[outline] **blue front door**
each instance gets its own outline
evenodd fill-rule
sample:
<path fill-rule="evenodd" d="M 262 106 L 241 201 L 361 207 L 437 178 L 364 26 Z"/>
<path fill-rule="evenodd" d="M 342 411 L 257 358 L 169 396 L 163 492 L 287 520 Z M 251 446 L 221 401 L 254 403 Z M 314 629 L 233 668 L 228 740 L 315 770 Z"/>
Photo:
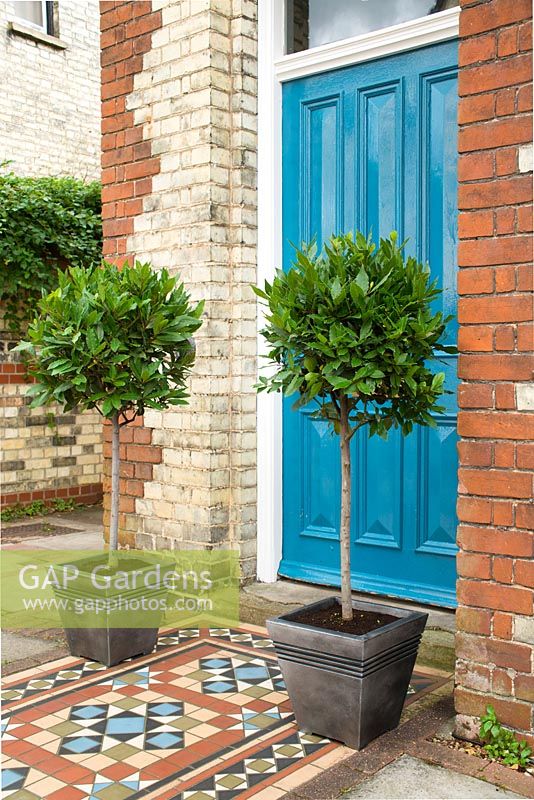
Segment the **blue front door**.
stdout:
<path fill-rule="evenodd" d="M 457 99 L 457 42 L 449 42 L 289 82 L 283 87 L 283 214 L 284 268 L 290 267 L 294 244 L 316 236 L 320 245 L 330 234 L 356 228 L 378 237 L 396 229 L 401 239 L 408 238 L 406 251 L 428 261 L 443 290 L 439 303 L 445 313 L 456 315 Z M 456 357 L 448 356 L 439 367 L 447 373 L 446 412 L 437 419 L 437 428 L 420 428 L 405 439 L 394 431 L 386 442 L 361 432 L 353 438 L 352 588 L 451 606 L 455 604 L 455 555 L 457 475 L 456 430 Z M 283 427 L 283 556 L 279 570 L 283 576 L 339 586 L 340 576 L 339 546 L 340 474 L 338 440 L 330 435 L 326 423 L 310 416 L 311 408 L 291 411 L 294 398 L 284 400 Z M 449 324 L 449 342 L 456 342 L 455 323 Z"/>

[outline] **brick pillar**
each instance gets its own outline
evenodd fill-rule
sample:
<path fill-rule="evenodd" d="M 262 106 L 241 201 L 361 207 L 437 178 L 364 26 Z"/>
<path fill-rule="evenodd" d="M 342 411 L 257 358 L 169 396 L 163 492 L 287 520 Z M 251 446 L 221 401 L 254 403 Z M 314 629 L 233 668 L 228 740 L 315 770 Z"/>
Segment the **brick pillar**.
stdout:
<path fill-rule="evenodd" d="M 459 350 L 459 428 L 460 440 L 458 559 L 458 585 L 456 697 L 457 733 L 472 739 L 477 732 L 477 719 L 491 701 L 501 721 L 524 734 L 532 733 L 534 689 L 533 666 L 534 507 L 531 500 L 534 462 L 534 390 L 532 383 L 533 308 L 532 285 L 532 199 L 531 0 L 463 0 L 460 17 L 459 132 Z"/>
<path fill-rule="evenodd" d="M 104 201 L 106 253 L 109 257 L 135 257 L 179 273 L 195 301 L 206 300 L 205 323 L 197 335 L 197 360 L 190 383 L 191 405 L 164 412 L 146 412 L 143 427 L 122 430 L 133 438 L 124 442 L 123 485 L 126 491 L 121 518 L 123 541 L 146 547 L 217 547 L 229 544 L 240 548 L 243 576 L 251 576 L 255 569 L 255 445 L 256 303 L 250 288 L 256 277 L 256 2 L 252 0 L 162 0 L 153 11 L 151 3 L 125 2 L 103 3 L 103 21 L 104 161 Z"/>

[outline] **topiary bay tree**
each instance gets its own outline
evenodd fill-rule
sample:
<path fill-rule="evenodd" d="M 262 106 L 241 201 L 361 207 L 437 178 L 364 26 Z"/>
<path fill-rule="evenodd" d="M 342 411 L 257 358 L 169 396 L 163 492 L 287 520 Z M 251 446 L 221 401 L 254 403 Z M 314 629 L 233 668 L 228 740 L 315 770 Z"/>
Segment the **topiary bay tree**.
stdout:
<path fill-rule="evenodd" d="M 431 306 L 440 293 L 435 281 L 431 281 L 429 267 L 412 257 L 405 257 L 394 232 L 386 239 L 381 239 L 377 247 L 361 233 L 332 236 L 321 253 L 313 242 L 297 250 L 294 263 L 288 273 L 278 270 L 272 283 L 253 290 L 267 305 L 265 327 L 261 332 L 270 347 L 268 357 L 275 369 L 269 377 L 261 376 L 257 387 L 259 391 L 281 391 L 286 395 L 299 394 L 294 409 L 312 402 L 318 406 L 313 415 L 327 420 L 333 432 L 339 435 L 341 455 L 341 512 L 340 531 L 342 604 L 342 620 L 352 620 L 350 549 L 351 465 L 350 440 L 360 428 L 367 427 L 370 436 L 377 435 L 385 439 L 392 428 L 398 428 L 407 436 L 415 425 L 435 426 L 432 414 L 442 412 L 437 400 L 444 390 L 444 373 L 431 371 L 430 365 L 440 351 L 455 352 L 455 348 L 443 344 L 442 339 L 448 320 Z"/>
<path fill-rule="evenodd" d="M 136 262 L 134 266 L 122 269 L 109 262 L 86 269 L 76 268 L 58 274 L 59 287 L 40 301 L 38 314 L 28 329 L 28 340 L 21 343 L 18 349 L 26 353 L 29 359 L 29 373 L 35 380 L 29 391 L 33 396 L 32 407 L 57 402 L 65 408 L 95 409 L 112 424 L 110 550 L 117 550 L 118 542 L 120 452 L 119 448 L 120 428 L 132 422 L 148 408 L 159 409 L 187 403 L 186 381 L 195 357 L 192 335 L 200 327 L 203 302 L 193 305 L 183 286 L 165 270 L 155 273 L 148 264 Z"/>

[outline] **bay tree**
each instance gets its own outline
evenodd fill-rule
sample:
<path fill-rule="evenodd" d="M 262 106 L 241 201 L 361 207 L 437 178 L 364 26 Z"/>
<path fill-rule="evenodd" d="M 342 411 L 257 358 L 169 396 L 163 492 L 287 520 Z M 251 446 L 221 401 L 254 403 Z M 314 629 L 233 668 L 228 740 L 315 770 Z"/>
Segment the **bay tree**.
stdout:
<path fill-rule="evenodd" d="M 456 352 L 456 348 L 443 344 L 443 338 L 448 320 L 433 305 L 441 291 L 430 277 L 430 268 L 413 257 L 406 257 L 394 231 L 375 246 L 370 238 L 359 232 L 332 236 L 320 253 L 314 241 L 296 250 L 294 263 L 287 272 L 278 269 L 272 282 L 253 289 L 266 306 L 263 336 L 268 344 L 268 358 L 271 364 L 270 374 L 259 378 L 258 391 L 281 391 L 286 395 L 299 394 L 293 408 L 315 403 L 313 415 L 327 420 L 333 433 L 339 435 L 341 464 L 341 502 L 340 543 L 342 620 L 352 620 L 350 546 L 351 484 L 351 439 L 360 428 L 386 439 L 390 430 L 398 428 L 405 436 L 411 432 L 414 425 L 435 426 L 434 414 L 443 411 L 437 400 L 444 390 L 444 373 L 431 370 L 431 363 L 443 352 Z"/>
<path fill-rule="evenodd" d="M 111 477 L 110 551 L 118 549 L 119 484 L 120 460 L 119 440 L 121 428 L 131 423 L 147 409 L 163 409 L 188 403 L 186 381 L 196 356 L 192 336 L 202 324 L 203 303 L 193 304 L 183 286 L 164 269 L 158 272 L 153 271 L 149 264 L 137 262 L 131 267 L 120 268 L 105 262 L 88 268 L 75 267 L 58 274 L 58 287 L 40 300 L 37 315 L 28 328 L 27 339 L 16 348 L 27 355 L 29 373 L 36 381 L 29 389 L 34 407 L 56 402 L 66 409 L 95 409 L 112 425 Z"/>

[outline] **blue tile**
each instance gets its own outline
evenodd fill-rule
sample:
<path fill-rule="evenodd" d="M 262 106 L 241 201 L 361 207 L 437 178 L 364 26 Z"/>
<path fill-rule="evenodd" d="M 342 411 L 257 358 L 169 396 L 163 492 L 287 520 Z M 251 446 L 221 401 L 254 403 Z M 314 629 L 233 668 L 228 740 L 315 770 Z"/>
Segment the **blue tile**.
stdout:
<path fill-rule="evenodd" d="M 163 716 L 180 715 L 183 713 L 183 706 L 180 704 L 165 703 L 161 703 L 154 706 L 150 705 L 148 711 L 149 715 L 159 716 Z"/>
<path fill-rule="evenodd" d="M 217 681 L 212 682 L 206 682 L 203 684 L 203 688 L 206 693 L 221 693 L 233 691 L 236 691 L 236 685 L 230 682 Z"/>
<path fill-rule="evenodd" d="M 258 678 L 268 679 L 269 675 L 267 670 L 265 667 L 257 666 L 248 667 L 247 665 L 242 667 L 237 667 L 235 670 L 235 675 L 237 679 L 242 680 L 249 678 L 257 679 Z"/>
<path fill-rule="evenodd" d="M 182 735 L 177 733 L 163 732 L 152 735 L 146 737 L 146 745 L 149 745 L 153 748 L 164 749 L 176 747 L 177 745 L 182 743 Z"/>
<path fill-rule="evenodd" d="M 1 771 L 1 786 L 3 790 L 21 788 L 24 782 L 24 780 L 29 770 L 27 769 L 18 770 L 10 769 L 6 769 Z"/>
<path fill-rule="evenodd" d="M 106 733 L 111 734 L 115 733 L 119 734 L 132 733 L 140 733 L 144 731 L 145 725 L 145 718 L 140 716 L 121 717 L 119 716 L 108 719 L 106 727 Z"/>
<path fill-rule="evenodd" d="M 91 751 L 100 746 L 99 740 L 86 737 L 77 737 L 75 738 L 67 739 L 63 740 L 62 747 L 61 749 L 74 753 L 83 753 Z"/>
<path fill-rule="evenodd" d="M 83 706 L 81 707 L 73 707 L 71 714 L 71 718 L 75 719 L 76 718 L 87 719 L 100 718 L 106 716 L 106 708 L 99 706 Z"/>

